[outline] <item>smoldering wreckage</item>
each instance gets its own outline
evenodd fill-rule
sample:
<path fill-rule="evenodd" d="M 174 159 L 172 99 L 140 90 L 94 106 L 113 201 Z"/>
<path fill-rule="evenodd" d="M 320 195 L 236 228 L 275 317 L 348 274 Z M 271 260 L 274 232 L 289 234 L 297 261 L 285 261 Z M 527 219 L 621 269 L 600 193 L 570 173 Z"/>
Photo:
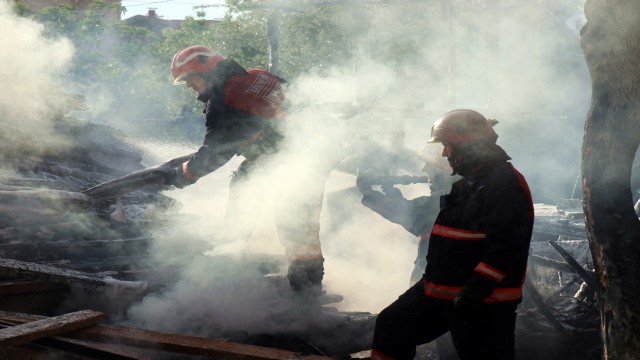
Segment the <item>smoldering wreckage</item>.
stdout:
<path fill-rule="evenodd" d="M 149 254 L 155 240 L 149 230 L 163 225 L 163 217 L 178 216 L 179 203 L 162 192 L 166 190 L 155 170 L 180 162 L 181 158 L 150 168 L 143 167 L 140 150 L 130 144 L 120 130 L 61 116 L 55 123 L 55 132 L 73 140 L 73 146 L 45 156 L 27 149 L 9 149 L 10 139 L 22 138 L 28 144 L 31 135 L 7 124 L 1 124 L 5 172 L 0 182 L 0 213 L 2 221 L 0 232 L 0 347 L 3 359 L 43 358 L 52 359 L 188 359 L 195 358 L 256 359 L 345 359 L 367 357 L 376 315 L 368 312 L 348 312 L 336 310 L 343 296 L 325 292 L 313 301 L 298 301 L 280 271 L 288 265 L 283 258 L 266 254 L 239 258 L 211 257 L 206 260 L 221 267 L 253 268 L 251 283 L 276 299 L 269 315 L 273 326 L 260 331 L 228 329 L 214 323 L 215 319 L 201 318 L 197 333 L 143 329 L 127 325 L 127 310 L 145 297 L 164 293 L 180 277 L 180 268 L 156 261 Z M 554 204 L 538 204 L 524 297 L 516 331 L 518 359 L 599 359 L 602 349 L 595 292 L 596 284 L 587 242 L 580 200 L 564 200 Z M 457 359 L 450 340 L 445 335 L 435 343 L 422 346 L 416 355 L 422 359 Z M 206 249 L 204 244 L 200 252 L 180 255 L 196 258 Z M 362 206 L 356 200 L 351 206 Z"/>

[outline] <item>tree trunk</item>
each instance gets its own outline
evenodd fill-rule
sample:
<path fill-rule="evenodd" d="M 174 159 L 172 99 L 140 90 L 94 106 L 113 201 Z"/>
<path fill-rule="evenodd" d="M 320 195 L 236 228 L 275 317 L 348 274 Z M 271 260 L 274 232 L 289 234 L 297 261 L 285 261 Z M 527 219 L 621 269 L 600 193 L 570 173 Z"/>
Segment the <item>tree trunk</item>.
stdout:
<path fill-rule="evenodd" d="M 636 359 L 640 351 L 640 238 L 640 222 L 634 211 L 631 187 L 631 175 L 632 163 L 640 141 L 640 51 L 640 2 L 636 0 L 587 0 L 585 7 L 587 23 L 582 30 L 581 44 L 592 80 L 592 102 L 586 121 L 582 157 L 584 206 L 588 236 L 599 284 L 598 294 L 601 317 L 601 331 L 604 344 L 604 359 Z"/>

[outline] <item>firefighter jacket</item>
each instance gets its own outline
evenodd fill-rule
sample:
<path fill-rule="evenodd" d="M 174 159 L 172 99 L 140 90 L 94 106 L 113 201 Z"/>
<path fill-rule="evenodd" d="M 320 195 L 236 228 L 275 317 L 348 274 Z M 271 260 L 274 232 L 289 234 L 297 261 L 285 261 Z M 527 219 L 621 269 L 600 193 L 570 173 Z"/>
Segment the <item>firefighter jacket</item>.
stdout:
<path fill-rule="evenodd" d="M 213 87 L 197 98 L 206 103 L 205 113 L 206 131 L 203 144 L 188 162 L 188 169 L 192 175 L 198 178 L 214 171 L 225 164 L 235 155 L 242 155 L 248 158 L 254 158 L 265 152 L 274 150 L 281 136 L 277 131 L 276 120 L 280 115 L 281 107 L 284 100 L 284 85 L 286 81 L 266 71 L 257 69 L 246 70 L 229 58 L 219 63 L 213 73 L 203 75 L 213 82 Z"/>
<path fill-rule="evenodd" d="M 521 302 L 522 290 L 526 269 L 534 217 L 531 195 L 525 179 L 507 160 L 498 160 L 487 164 L 472 176 L 467 176 L 453 184 L 450 194 L 441 197 L 441 208 L 431 233 L 427 259 L 427 268 L 423 278 L 425 294 L 433 298 L 445 300 L 453 300 L 465 285 L 484 296 L 484 303 L 508 301 Z"/>

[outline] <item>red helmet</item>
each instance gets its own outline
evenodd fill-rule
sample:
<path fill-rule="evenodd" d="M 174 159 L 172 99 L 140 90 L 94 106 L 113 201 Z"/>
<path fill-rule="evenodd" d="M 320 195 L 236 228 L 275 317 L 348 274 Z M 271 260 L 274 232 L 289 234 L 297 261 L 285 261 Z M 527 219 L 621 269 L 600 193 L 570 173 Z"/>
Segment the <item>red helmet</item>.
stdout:
<path fill-rule="evenodd" d="M 497 139 L 498 135 L 494 132 L 493 127 L 498 121 L 491 119 L 487 119 L 481 114 L 475 111 L 466 109 L 459 109 L 448 112 L 436 121 L 431 130 L 431 138 L 427 141 L 430 143 L 444 142 L 453 146 L 462 146 L 467 145 L 481 139 L 486 139 L 495 143 Z"/>
<path fill-rule="evenodd" d="M 194 45 L 183 49 L 174 56 L 171 66 L 171 70 L 174 80 L 173 84 L 179 84 L 184 82 L 184 77 L 192 73 L 203 73 L 212 72 L 220 62 L 225 59 L 223 56 L 204 46 Z"/>

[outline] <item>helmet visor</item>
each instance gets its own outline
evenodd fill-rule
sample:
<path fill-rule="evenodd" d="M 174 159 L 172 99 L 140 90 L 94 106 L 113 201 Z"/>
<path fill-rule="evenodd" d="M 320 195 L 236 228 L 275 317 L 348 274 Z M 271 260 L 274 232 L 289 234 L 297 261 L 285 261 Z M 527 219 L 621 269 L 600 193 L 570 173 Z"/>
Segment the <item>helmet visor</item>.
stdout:
<path fill-rule="evenodd" d="M 176 77 L 173 82 L 173 85 L 180 85 L 185 84 L 190 77 L 191 77 L 192 73 L 185 73 Z"/>

